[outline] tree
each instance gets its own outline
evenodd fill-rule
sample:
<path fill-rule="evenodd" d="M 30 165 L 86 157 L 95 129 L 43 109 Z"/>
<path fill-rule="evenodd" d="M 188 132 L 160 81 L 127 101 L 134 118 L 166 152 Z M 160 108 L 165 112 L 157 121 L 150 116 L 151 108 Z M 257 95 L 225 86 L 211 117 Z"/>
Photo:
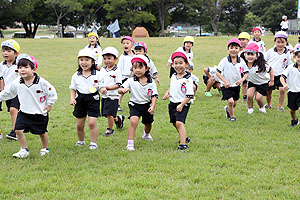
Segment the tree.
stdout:
<path fill-rule="evenodd" d="M 227 0 L 205 0 L 205 3 L 207 7 L 208 12 L 207 10 L 209 16 L 210 16 L 211 23 L 214 33 L 214 35 L 217 35 L 218 31 L 218 26 L 221 15 L 222 10 L 224 5 L 226 1 Z"/>
<path fill-rule="evenodd" d="M 262 20 L 260 19 L 261 18 L 255 15 L 251 12 L 249 12 L 246 16 L 245 14 L 244 22 L 242 26 L 241 27 L 241 31 L 250 32 L 252 31 L 253 27 L 254 27 L 258 26 L 262 24 Z"/>

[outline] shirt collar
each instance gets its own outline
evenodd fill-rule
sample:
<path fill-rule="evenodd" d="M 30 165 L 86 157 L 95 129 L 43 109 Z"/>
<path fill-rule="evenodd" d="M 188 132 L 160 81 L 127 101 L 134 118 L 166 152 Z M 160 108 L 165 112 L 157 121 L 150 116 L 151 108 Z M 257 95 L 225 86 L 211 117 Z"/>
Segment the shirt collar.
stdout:
<path fill-rule="evenodd" d="M 128 53 L 124 51 L 123 55 L 126 55 L 124 56 L 128 55 Z M 132 52 L 134 54 L 135 54 L 133 50 Z"/>
<path fill-rule="evenodd" d="M 184 52 L 186 52 L 184 45 L 182 48 L 183 48 Z M 190 48 L 188 53 L 191 53 L 191 49 Z"/>
<path fill-rule="evenodd" d="M 98 46 L 97 42 L 94 47 L 95 48 L 99 47 Z M 90 45 L 89 43 L 88 48 L 91 48 L 91 44 Z"/>
<path fill-rule="evenodd" d="M 7 61 L 5 59 L 3 62 L 3 65 L 7 65 Z M 11 64 L 14 65 L 16 64 L 16 60 Z"/>
<path fill-rule="evenodd" d="M 145 77 L 147 77 L 147 83 L 152 83 L 152 79 L 150 74 L 149 74 Z M 135 75 L 133 75 L 134 82 L 135 81 L 139 81 L 139 78 Z"/>
<path fill-rule="evenodd" d="M 116 65 L 110 70 L 109 71 L 115 71 L 117 69 L 117 65 Z M 108 70 L 107 71 L 107 66 L 104 66 L 104 68 L 107 72 Z"/>
<path fill-rule="evenodd" d="M 187 73 L 181 78 L 186 78 L 187 79 L 191 77 L 191 73 L 187 71 L 184 71 Z M 175 71 L 174 75 L 176 76 L 177 74 Z"/>
<path fill-rule="evenodd" d="M 286 47 L 284 47 L 283 55 L 284 53 L 285 55 L 288 51 Z M 277 48 L 275 46 L 274 48 L 274 52 L 278 52 Z"/>
<path fill-rule="evenodd" d="M 34 75 L 35 77 L 32 84 L 38 84 L 40 79 L 40 78 L 35 72 Z M 21 76 L 20 80 L 20 84 L 25 84 L 25 82 L 23 78 Z"/>
<path fill-rule="evenodd" d="M 260 42 L 261 40 L 261 39 L 260 37 L 258 41 L 255 40 L 255 38 L 251 39 L 255 42 Z"/>
<path fill-rule="evenodd" d="M 91 70 L 91 75 L 96 75 L 96 70 L 94 69 Z M 77 75 L 82 75 L 82 69 L 80 69 L 77 73 Z"/>
<path fill-rule="evenodd" d="M 228 62 L 232 63 L 232 60 L 230 55 L 228 55 L 227 58 Z M 240 63 L 240 58 L 241 57 L 237 56 L 237 63 Z"/>

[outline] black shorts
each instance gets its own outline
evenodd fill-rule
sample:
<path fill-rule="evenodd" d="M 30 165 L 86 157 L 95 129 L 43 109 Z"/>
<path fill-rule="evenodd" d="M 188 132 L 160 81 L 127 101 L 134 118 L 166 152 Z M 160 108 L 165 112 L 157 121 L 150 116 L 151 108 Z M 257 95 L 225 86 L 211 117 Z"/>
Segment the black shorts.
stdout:
<path fill-rule="evenodd" d="M 227 100 L 231 98 L 233 98 L 234 102 L 235 101 L 239 100 L 240 96 L 240 86 L 235 86 L 237 87 L 228 87 L 230 88 L 221 87 L 222 95 L 222 100 Z"/>
<path fill-rule="evenodd" d="M 190 107 L 190 103 L 186 104 L 183 108 L 181 112 L 179 112 L 176 110 L 177 106 L 181 103 L 176 103 L 170 102 L 168 106 L 169 111 L 170 123 L 176 123 L 174 122 L 179 121 L 185 123 L 188 112 Z"/>
<path fill-rule="evenodd" d="M 265 96 L 267 95 L 268 87 L 269 89 L 268 83 L 263 84 L 259 85 L 253 83 L 249 81 L 248 84 L 248 88 L 255 87 L 257 92 L 258 92 L 262 95 Z"/>
<path fill-rule="evenodd" d="M 77 91 L 78 96 L 76 98 L 76 102 L 73 114 L 76 118 L 82 118 L 87 116 L 88 115 L 90 117 L 99 117 L 100 115 L 100 96 L 98 92 L 91 94 L 82 94 L 78 92 Z"/>
<path fill-rule="evenodd" d="M 288 104 L 287 106 L 292 110 L 298 110 L 300 106 L 300 92 L 288 92 Z"/>
<path fill-rule="evenodd" d="M 47 127 L 49 119 L 49 117 L 47 114 L 46 116 L 39 114 L 28 114 L 21 111 L 19 111 L 17 117 L 15 126 L 15 130 L 24 130 L 24 132 L 28 132 L 29 130 L 32 134 L 36 134 L 40 135 L 45 133 L 46 131 L 47 133 Z"/>
<path fill-rule="evenodd" d="M 109 98 L 102 98 L 101 103 L 101 116 L 107 117 L 107 115 L 112 115 L 110 116 L 116 117 L 118 108 L 118 102 L 119 100 L 117 99 L 113 100 Z"/>
<path fill-rule="evenodd" d="M 141 104 L 137 104 L 133 102 L 129 102 L 128 104 L 130 111 L 130 116 L 128 118 L 130 119 L 131 116 L 138 116 L 140 118 L 141 115 L 142 117 L 142 123 L 145 124 L 151 124 L 154 120 L 153 115 L 151 115 L 148 111 L 151 105 L 151 103 Z"/>
<path fill-rule="evenodd" d="M 205 75 L 203 75 L 203 80 L 205 85 L 207 85 L 207 84 L 209 77 Z"/>
<path fill-rule="evenodd" d="M 9 113 L 10 107 L 11 107 L 15 108 L 19 110 L 20 109 L 20 105 L 19 100 L 17 95 L 15 98 L 11 99 L 6 101 L 6 105 L 8 110 L 7 110 Z"/>
<path fill-rule="evenodd" d="M 280 79 L 281 75 L 277 76 L 274 76 L 274 85 L 270 87 L 268 87 L 268 90 L 272 90 L 279 89 L 279 87 L 283 87 L 283 86 L 280 81 Z"/>
<path fill-rule="evenodd" d="M 170 72 L 169 77 L 171 78 L 174 73 L 176 73 L 176 72 L 173 66 L 171 64 L 170 68 Z"/>

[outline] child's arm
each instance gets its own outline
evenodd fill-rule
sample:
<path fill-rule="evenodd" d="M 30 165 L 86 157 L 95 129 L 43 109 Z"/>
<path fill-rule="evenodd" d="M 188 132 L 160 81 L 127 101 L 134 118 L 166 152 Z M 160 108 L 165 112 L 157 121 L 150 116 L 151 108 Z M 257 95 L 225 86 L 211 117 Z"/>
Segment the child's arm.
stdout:
<path fill-rule="evenodd" d="M 153 96 L 152 99 L 152 104 L 150 108 L 149 107 L 148 111 L 152 116 L 154 113 L 154 112 L 156 105 L 157 99 L 158 97 L 157 96 Z"/>
<path fill-rule="evenodd" d="M 1 79 L 0 82 L 0 88 L 2 92 L 4 89 L 4 79 Z"/>
<path fill-rule="evenodd" d="M 225 88 L 229 88 L 230 86 L 230 85 L 226 79 L 221 75 L 222 74 L 217 71 L 216 74 L 218 78 L 222 81 L 223 81 L 224 85 Z"/>
<path fill-rule="evenodd" d="M 160 81 L 158 75 L 159 74 L 155 74 L 154 78 L 157 82 L 160 87 Z"/>
<path fill-rule="evenodd" d="M 130 89 L 128 88 L 119 88 L 118 91 L 119 94 L 123 94 L 127 93 Z"/>
<path fill-rule="evenodd" d="M 11 99 L 16 97 L 17 95 L 17 87 L 19 80 L 15 79 L 10 86 L 11 87 L 7 87 L 1 92 L 0 93 L 0 102 L 3 101 Z"/>
<path fill-rule="evenodd" d="M 205 75 L 209 78 L 212 76 L 209 74 L 209 68 L 204 68 Z"/>
<path fill-rule="evenodd" d="M 72 89 L 70 91 L 71 100 L 70 101 L 70 105 L 75 106 L 76 102 L 75 98 L 76 94 L 76 91 Z"/>
<path fill-rule="evenodd" d="M 241 85 L 247 78 L 249 75 L 249 73 L 245 73 L 243 77 L 244 78 L 242 78 L 235 83 L 237 86 Z"/>
<path fill-rule="evenodd" d="M 45 110 L 48 112 L 50 112 L 52 108 L 52 106 L 56 101 L 58 97 L 57 98 L 57 93 L 55 88 L 47 81 L 43 79 L 41 80 L 44 80 L 42 85 L 43 89 L 45 92 L 47 100 L 47 103 L 44 109 Z"/>
<path fill-rule="evenodd" d="M 289 87 L 286 82 L 284 77 L 282 75 L 280 78 L 280 81 L 286 91 L 287 89 L 288 91 Z"/>
<path fill-rule="evenodd" d="M 170 95 L 170 88 L 169 88 L 164 95 L 162 99 L 165 100 L 169 99 Z"/>
<path fill-rule="evenodd" d="M 274 85 L 274 72 L 272 67 L 269 73 L 270 75 L 270 80 L 269 85 L 270 87 Z"/>
<path fill-rule="evenodd" d="M 183 99 L 185 100 L 183 101 L 177 106 L 176 111 L 181 112 L 183 108 L 192 98 L 185 97 L 187 98 Z"/>

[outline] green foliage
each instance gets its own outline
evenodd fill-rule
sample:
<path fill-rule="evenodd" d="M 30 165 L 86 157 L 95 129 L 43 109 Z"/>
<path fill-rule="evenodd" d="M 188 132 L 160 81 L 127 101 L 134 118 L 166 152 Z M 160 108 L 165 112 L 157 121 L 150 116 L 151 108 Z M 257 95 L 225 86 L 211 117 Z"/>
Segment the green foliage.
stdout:
<path fill-rule="evenodd" d="M 11 9 L 11 5 L 9 0 L 0 0 L 0 11 L 1 9 L 0 16 L 0 29 L 4 29 L 8 26 L 12 25 L 14 21 L 14 14 Z"/>
<path fill-rule="evenodd" d="M 257 26 L 262 24 L 262 20 L 257 16 L 255 15 L 251 12 L 249 12 L 249 13 L 245 15 L 244 23 L 243 23 L 241 28 L 241 32 L 244 31 L 250 33 L 252 31 L 253 27 Z"/>

